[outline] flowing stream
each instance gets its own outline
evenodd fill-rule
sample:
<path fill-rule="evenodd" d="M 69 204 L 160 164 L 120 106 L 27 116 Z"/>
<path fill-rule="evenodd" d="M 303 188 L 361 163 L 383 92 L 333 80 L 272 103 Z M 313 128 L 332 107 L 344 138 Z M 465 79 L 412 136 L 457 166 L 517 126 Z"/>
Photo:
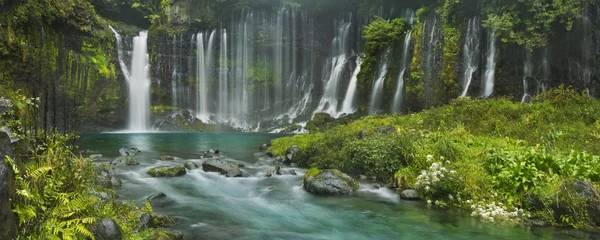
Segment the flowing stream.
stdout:
<path fill-rule="evenodd" d="M 153 202 L 153 211 L 173 216 L 178 219 L 175 228 L 183 230 L 185 239 L 343 239 L 471 239 L 564 239 L 565 235 L 555 235 L 553 228 L 529 229 L 484 223 L 469 216 L 469 212 L 453 209 L 440 209 L 428 206 L 422 202 L 401 201 L 397 194 L 387 188 L 378 188 L 376 183 L 361 180 L 361 187 L 355 195 L 344 197 L 321 197 L 305 192 L 302 187 L 303 169 L 294 168 L 298 175 L 264 177 L 265 173 L 274 167 L 271 159 L 256 153 L 259 145 L 282 135 L 242 133 L 145 133 L 141 134 L 97 134 L 83 135 L 79 143 L 81 149 L 87 149 L 104 155 L 101 161 L 107 162 L 117 157 L 118 148 L 136 146 L 143 151 L 134 157 L 141 165 L 119 167 L 118 177 L 123 181 L 123 185 L 115 190 L 121 201 L 133 201 L 139 205 L 150 195 L 157 192 L 165 192 L 167 198 Z M 212 148 L 219 148 L 224 159 L 245 163 L 242 178 L 227 178 L 214 173 L 205 173 L 201 169 L 189 170 L 185 176 L 170 178 L 153 178 L 146 174 L 147 170 L 153 167 L 191 161 L 201 166 L 200 153 Z M 167 154 L 187 160 L 161 161 L 159 156 Z"/>

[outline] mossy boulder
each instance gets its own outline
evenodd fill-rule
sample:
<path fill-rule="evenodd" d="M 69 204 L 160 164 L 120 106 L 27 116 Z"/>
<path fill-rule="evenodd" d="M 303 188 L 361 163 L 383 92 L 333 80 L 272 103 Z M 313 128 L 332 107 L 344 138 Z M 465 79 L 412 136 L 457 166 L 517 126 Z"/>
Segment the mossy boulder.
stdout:
<path fill-rule="evenodd" d="M 136 147 L 132 147 L 128 148 L 123 148 L 119 149 L 119 156 L 133 156 L 140 152 L 142 152 Z"/>
<path fill-rule="evenodd" d="M 186 169 L 191 170 L 199 168 L 199 166 L 193 162 L 189 161 L 184 164 L 184 165 Z"/>
<path fill-rule="evenodd" d="M 177 159 L 176 157 L 168 155 L 162 155 L 161 158 L 161 160 L 166 161 L 172 161 Z"/>
<path fill-rule="evenodd" d="M 228 177 L 241 177 L 242 173 L 240 169 L 240 165 L 235 163 L 224 161 L 218 158 L 214 158 L 216 159 L 209 159 L 202 163 L 202 167 L 205 172 L 217 172 L 227 176 Z"/>
<path fill-rule="evenodd" d="M 347 195 L 351 194 L 359 188 L 359 182 L 355 180 L 351 177 L 346 174 L 339 171 L 335 169 L 321 170 L 315 168 L 308 170 L 304 177 L 303 187 L 307 191 L 314 194 L 321 195 Z"/>
<path fill-rule="evenodd" d="M 123 156 L 119 157 L 110 162 L 111 165 L 122 166 L 126 165 L 128 166 L 135 165 L 139 165 L 139 162 L 133 158 L 128 156 Z"/>
<path fill-rule="evenodd" d="M 151 233 L 149 237 L 146 239 L 151 240 L 182 240 L 183 238 L 183 234 L 181 231 L 172 229 L 156 228 L 152 229 L 151 228 Z"/>
<path fill-rule="evenodd" d="M 169 166 L 164 166 L 152 168 L 146 172 L 150 175 L 154 177 L 171 177 L 182 176 L 186 174 L 186 169 L 183 164 L 179 164 L 175 165 Z"/>
<path fill-rule="evenodd" d="M 574 225 L 585 225 L 600 226 L 600 195 L 594 184 L 578 179 L 570 180 L 563 183 L 558 191 L 553 195 L 553 199 L 550 207 L 554 212 L 554 217 L 556 222 L 561 222 Z"/>

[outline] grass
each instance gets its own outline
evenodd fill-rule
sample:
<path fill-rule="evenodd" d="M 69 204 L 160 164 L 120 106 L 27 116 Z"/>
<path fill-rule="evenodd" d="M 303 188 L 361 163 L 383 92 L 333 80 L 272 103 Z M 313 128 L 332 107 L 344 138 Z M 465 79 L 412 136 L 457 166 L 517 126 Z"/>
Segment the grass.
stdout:
<path fill-rule="evenodd" d="M 277 155 L 283 155 L 288 147 L 299 145 L 299 151 L 293 158 L 300 166 L 324 169 L 333 168 L 355 175 L 361 174 L 377 177 L 381 182 L 391 183 L 395 181 L 404 188 L 415 188 L 419 177 L 435 163 L 439 163 L 456 172 L 456 178 L 439 178 L 438 186 L 431 183 L 427 184 L 430 188 L 418 189 L 425 198 L 451 206 L 469 208 L 471 202 L 500 202 L 511 209 L 515 207 L 522 208 L 525 194 L 538 194 L 542 197 L 556 195 L 565 181 L 578 178 L 598 184 L 600 168 L 595 167 L 600 160 L 600 102 L 570 88 L 561 87 L 539 95 L 527 104 L 516 103 L 505 99 L 474 99 L 464 98 L 456 99 L 448 105 L 409 115 L 367 116 L 344 125 L 330 126 L 319 131 L 273 140 L 271 150 Z M 555 221 L 559 224 L 579 226 L 586 220 L 577 216 L 563 216 Z M 397 131 L 380 131 L 391 126 Z M 463 196 L 460 201 L 456 197 L 459 192 Z"/>

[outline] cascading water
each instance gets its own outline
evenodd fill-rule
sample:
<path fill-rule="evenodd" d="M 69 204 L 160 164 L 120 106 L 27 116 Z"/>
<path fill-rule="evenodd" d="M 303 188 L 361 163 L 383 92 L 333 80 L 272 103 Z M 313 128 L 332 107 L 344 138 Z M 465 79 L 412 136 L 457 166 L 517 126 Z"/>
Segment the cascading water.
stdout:
<path fill-rule="evenodd" d="M 341 20 L 338 26 L 336 36 L 332 42 L 332 56 L 330 60 L 330 67 L 329 76 L 324 90 L 324 94 L 315 112 L 322 112 L 327 113 L 333 116 L 337 116 L 338 104 L 338 91 L 344 69 L 348 60 L 348 54 L 349 48 L 348 40 L 351 24 L 349 21 Z"/>
<path fill-rule="evenodd" d="M 591 49 L 594 49 L 594 42 L 595 28 L 593 23 L 591 22 L 589 6 L 587 3 L 582 13 L 581 24 L 582 29 L 581 56 L 581 61 L 579 64 L 579 76 L 583 82 L 583 87 L 588 89 L 588 95 L 592 90 L 590 85 L 592 80 L 594 59 L 596 53 Z"/>
<path fill-rule="evenodd" d="M 339 115 L 344 114 L 349 114 L 353 113 L 357 110 L 355 104 L 357 95 L 356 92 L 358 75 L 360 71 L 362 62 L 362 58 L 358 57 L 356 59 L 356 66 L 349 83 L 345 97 L 344 101 L 343 102 L 341 112 L 340 110 Z"/>
<path fill-rule="evenodd" d="M 224 29 L 222 29 L 222 33 L 220 45 L 219 72 L 219 100 L 218 104 L 219 114 L 218 116 L 222 119 L 227 119 L 229 116 L 229 104 L 228 106 L 229 99 L 228 90 L 229 92 L 228 81 L 229 70 L 228 65 L 228 60 L 227 31 Z"/>
<path fill-rule="evenodd" d="M 479 49 L 480 41 L 479 36 L 480 22 L 478 17 L 473 17 L 475 18 L 469 20 L 468 24 L 466 37 L 465 42 L 463 48 L 463 64 L 464 70 L 462 87 L 463 85 L 463 90 L 461 94 L 461 98 L 467 96 L 469 88 L 475 73 L 477 70 L 479 63 L 480 47 Z"/>
<path fill-rule="evenodd" d="M 202 120 L 206 122 L 209 118 L 208 105 L 208 93 L 207 89 L 208 83 L 208 77 L 206 57 L 205 53 L 204 44 L 204 33 L 197 33 L 196 49 L 197 47 L 196 86 L 197 91 L 196 94 L 196 109 L 197 117 Z"/>
<path fill-rule="evenodd" d="M 397 81 L 397 85 L 392 104 L 391 112 L 400 112 L 401 110 L 402 101 L 404 88 L 404 77 L 410 63 L 410 51 L 409 53 L 412 31 L 408 31 L 405 36 L 403 50 L 402 54 L 402 59 L 400 69 L 400 73 Z"/>
<path fill-rule="evenodd" d="M 439 43 L 442 39 L 441 29 L 441 22 L 436 15 L 432 15 L 428 19 L 424 21 L 423 26 L 422 33 L 421 56 L 423 60 L 421 66 L 423 70 L 423 76 L 422 76 L 426 105 L 434 105 L 436 101 L 436 91 L 435 86 L 439 79 L 439 74 L 441 70 L 440 59 L 442 51 Z"/>
<path fill-rule="evenodd" d="M 370 100 L 369 109 L 369 114 L 376 114 L 381 111 L 380 107 L 381 105 L 383 89 L 384 81 L 387 75 L 388 69 L 388 58 L 390 51 L 388 48 L 385 53 L 382 59 L 381 58 L 380 66 L 377 73 L 376 78 L 373 84 L 372 89 Z"/>
<path fill-rule="evenodd" d="M 523 88 L 524 90 L 521 102 L 526 103 L 524 102 L 528 102 L 531 97 L 531 95 L 529 91 L 530 79 L 534 77 L 533 74 L 532 51 L 528 50 L 524 50 L 526 51 L 526 55 L 523 70 Z"/>
<path fill-rule="evenodd" d="M 494 88 L 495 75 L 496 63 L 496 52 L 497 54 L 496 41 L 495 32 L 491 31 L 488 35 L 488 52 L 487 56 L 486 69 L 483 81 L 482 96 L 484 97 L 488 97 L 492 95 Z"/>
<path fill-rule="evenodd" d="M 149 74 L 149 59 L 147 51 L 147 31 L 143 31 L 139 32 L 139 35 L 133 38 L 133 49 L 131 59 L 131 68 L 129 69 L 124 59 L 124 52 L 122 49 L 122 38 L 111 26 L 110 28 L 114 33 L 117 43 L 119 59 L 122 72 L 126 79 L 129 87 L 129 108 L 128 131 L 135 132 L 144 132 L 149 130 L 150 91 L 151 84 Z"/>

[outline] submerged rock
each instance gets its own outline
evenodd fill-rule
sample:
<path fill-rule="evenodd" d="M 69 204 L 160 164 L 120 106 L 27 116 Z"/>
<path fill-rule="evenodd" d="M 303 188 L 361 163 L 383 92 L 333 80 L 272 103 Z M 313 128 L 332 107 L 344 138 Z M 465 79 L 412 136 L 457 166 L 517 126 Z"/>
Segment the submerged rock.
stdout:
<path fill-rule="evenodd" d="M 303 186 L 305 190 L 314 194 L 323 195 L 347 195 L 352 193 L 359 188 L 359 183 L 351 177 L 346 174 L 339 171 L 335 169 L 329 170 L 324 170 L 308 172 L 304 178 Z"/>
<path fill-rule="evenodd" d="M 400 194 L 400 198 L 404 200 L 408 200 L 413 201 L 421 199 L 419 194 L 416 190 L 412 189 L 406 189 L 408 190 L 403 190 Z"/>
<path fill-rule="evenodd" d="M 101 154 L 93 154 L 89 156 L 88 159 L 90 159 L 92 161 L 98 161 L 102 159 L 103 155 Z"/>
<path fill-rule="evenodd" d="M 171 177 L 182 176 L 186 174 L 186 168 L 181 164 L 176 164 L 178 165 L 168 166 L 164 166 L 152 168 L 146 172 L 150 175 L 154 177 Z"/>
<path fill-rule="evenodd" d="M 140 152 L 142 152 L 136 147 L 132 147 L 128 149 L 127 148 L 123 148 L 119 149 L 119 156 L 133 156 Z"/>
<path fill-rule="evenodd" d="M 199 168 L 199 167 L 196 163 L 189 161 L 184 164 L 184 165 L 186 169 L 191 170 Z"/>
<path fill-rule="evenodd" d="M 97 222 L 92 228 L 92 232 L 96 240 L 118 240 L 122 239 L 122 232 L 121 228 L 113 219 L 109 218 L 104 218 Z"/>
<path fill-rule="evenodd" d="M 162 192 L 158 192 L 156 193 L 155 193 L 151 195 L 146 198 L 149 202 L 150 201 L 158 199 L 165 198 L 168 196 L 164 193 Z"/>
<path fill-rule="evenodd" d="M 202 163 L 202 167 L 205 172 L 218 172 L 229 177 L 241 177 L 242 175 L 239 164 L 228 162 L 217 158 L 215 159 L 209 159 Z"/>

